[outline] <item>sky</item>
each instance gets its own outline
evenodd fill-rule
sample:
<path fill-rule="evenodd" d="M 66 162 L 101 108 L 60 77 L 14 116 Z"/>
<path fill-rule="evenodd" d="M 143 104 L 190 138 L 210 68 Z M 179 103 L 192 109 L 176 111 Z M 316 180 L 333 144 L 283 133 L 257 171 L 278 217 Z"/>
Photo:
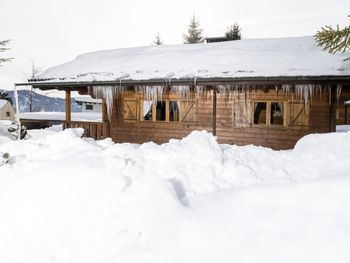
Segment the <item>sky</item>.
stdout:
<path fill-rule="evenodd" d="M 193 14 L 198 18 L 204 37 L 223 36 L 228 26 L 234 23 L 238 23 L 242 29 L 243 38 L 260 38 L 283 37 L 313 35 L 324 25 L 333 25 L 348 26 L 350 21 L 350 0 L 317 0 L 266 0 L 262 1 L 236 0 L 179 0 L 175 1 L 155 0 L 93 0 L 0 0 L 1 13 L 0 20 L 0 40 L 12 39 L 8 47 L 12 49 L 0 55 L 14 58 L 11 62 L 3 64 L 0 68 L 0 89 L 13 89 L 14 83 L 23 82 L 30 76 L 32 62 L 42 70 L 74 59 L 77 55 L 91 51 L 120 48 L 151 45 L 158 31 L 164 44 L 183 44 L 183 34 L 187 32 L 188 25 Z"/>

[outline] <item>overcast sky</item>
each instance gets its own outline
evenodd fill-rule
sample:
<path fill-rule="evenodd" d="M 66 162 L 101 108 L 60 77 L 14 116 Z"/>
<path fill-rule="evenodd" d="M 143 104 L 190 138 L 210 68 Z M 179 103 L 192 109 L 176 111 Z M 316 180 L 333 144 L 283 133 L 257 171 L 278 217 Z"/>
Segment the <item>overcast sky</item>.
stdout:
<path fill-rule="evenodd" d="M 222 36 L 229 25 L 238 22 L 242 30 L 244 38 L 257 38 L 313 35 L 324 25 L 338 25 L 345 26 L 349 24 L 350 6 L 350 0 L 320 0 L 316 1 L 310 0 L 217 0 L 213 1 L 201 0 L 175 0 L 171 1 L 159 0 L 93 0 L 0 0 L 1 13 L 0 18 L 0 40 L 11 39 L 10 46 L 11 50 L 0 54 L 15 58 L 12 62 L 3 64 L 0 68 L 0 89 L 12 89 L 15 82 L 23 82 L 30 72 L 32 59 L 38 67 L 43 69 L 72 60 L 79 54 L 97 50 L 150 45 L 158 31 L 165 44 L 179 44 L 183 42 L 182 36 L 186 32 L 191 17 L 194 13 L 200 22 L 204 36 Z"/>

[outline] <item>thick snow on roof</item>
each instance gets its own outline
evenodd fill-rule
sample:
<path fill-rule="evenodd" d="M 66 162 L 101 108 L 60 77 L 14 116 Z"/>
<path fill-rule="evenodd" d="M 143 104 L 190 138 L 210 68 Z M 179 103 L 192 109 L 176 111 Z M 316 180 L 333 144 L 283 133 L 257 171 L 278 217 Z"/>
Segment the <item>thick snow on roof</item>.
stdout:
<path fill-rule="evenodd" d="M 23 119 L 27 120 L 51 120 L 64 121 L 65 119 L 65 112 L 23 112 L 19 114 L 19 116 L 22 121 Z M 102 116 L 101 112 L 71 112 L 71 117 L 73 121 L 92 121 L 101 122 L 102 120 Z"/>
<path fill-rule="evenodd" d="M 74 60 L 58 66 L 50 68 L 41 75 L 40 79 L 51 79 L 55 81 L 95 81 L 127 79 L 135 80 L 197 78 L 216 78 L 271 76 L 269 77 L 288 76 L 311 76 L 334 75 L 350 75 L 350 63 L 343 61 L 350 53 L 332 55 L 322 50 L 316 43 L 312 36 L 301 37 L 266 39 L 252 39 L 204 44 L 193 44 L 150 46 L 100 51 L 80 55 Z"/>
<path fill-rule="evenodd" d="M 75 101 L 79 103 L 79 102 L 82 103 L 82 102 L 87 103 L 91 103 L 102 104 L 102 99 L 94 99 L 90 97 L 77 97 L 76 96 Z"/>
<path fill-rule="evenodd" d="M 0 109 L 4 107 L 8 102 L 7 100 L 0 99 Z"/>

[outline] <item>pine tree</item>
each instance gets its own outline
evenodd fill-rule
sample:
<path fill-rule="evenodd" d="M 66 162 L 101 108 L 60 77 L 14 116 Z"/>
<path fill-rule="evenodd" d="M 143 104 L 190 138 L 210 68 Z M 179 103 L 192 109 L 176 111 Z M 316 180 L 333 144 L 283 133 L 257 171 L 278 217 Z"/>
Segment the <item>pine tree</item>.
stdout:
<path fill-rule="evenodd" d="M 9 95 L 7 91 L 1 90 L 0 91 L 0 99 L 3 99 L 9 101 L 11 104 L 12 106 L 13 102 L 12 99 Z"/>
<path fill-rule="evenodd" d="M 0 41 L 0 53 L 5 51 L 9 49 L 9 48 L 4 47 L 9 43 L 10 40 L 2 40 L 4 41 Z M 11 60 L 13 58 L 1 58 L 0 56 L 0 65 L 1 67 L 1 63 L 7 62 Z"/>
<path fill-rule="evenodd" d="M 153 42 L 154 45 L 162 45 L 163 44 L 163 40 L 162 42 L 159 32 L 158 33 L 155 38 Z"/>
<path fill-rule="evenodd" d="M 320 28 L 322 29 L 316 33 L 315 38 L 319 46 L 323 47 L 323 50 L 325 50 L 333 54 L 337 52 L 342 52 L 342 53 L 348 50 L 350 50 L 350 25 L 346 27 L 342 28 L 340 28 L 338 24 L 335 29 L 331 26 L 327 26 Z M 350 60 L 350 57 L 349 57 L 344 60 Z"/>
<path fill-rule="evenodd" d="M 188 30 L 188 35 L 184 34 L 183 37 L 185 41 L 184 43 L 186 44 L 193 43 L 201 43 L 205 40 L 204 39 L 202 36 L 202 32 L 203 30 L 199 28 L 200 24 L 198 20 L 197 22 L 195 15 L 194 14 L 189 25 Z"/>
<path fill-rule="evenodd" d="M 228 41 L 233 40 L 238 40 L 242 39 L 241 29 L 240 29 L 238 24 L 236 23 L 227 28 L 227 30 L 225 34 L 225 36 Z"/>

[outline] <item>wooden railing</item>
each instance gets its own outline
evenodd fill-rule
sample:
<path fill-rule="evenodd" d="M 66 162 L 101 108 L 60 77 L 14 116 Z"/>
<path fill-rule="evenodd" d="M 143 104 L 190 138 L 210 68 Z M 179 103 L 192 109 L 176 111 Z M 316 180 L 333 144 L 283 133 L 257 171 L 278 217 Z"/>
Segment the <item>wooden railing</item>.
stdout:
<path fill-rule="evenodd" d="M 89 137 L 93 138 L 97 140 L 104 139 L 110 136 L 109 129 L 109 124 L 106 122 L 95 122 L 75 121 L 64 121 L 63 124 L 63 129 L 72 128 L 83 128 L 84 132 L 83 136 L 85 137 Z"/>

